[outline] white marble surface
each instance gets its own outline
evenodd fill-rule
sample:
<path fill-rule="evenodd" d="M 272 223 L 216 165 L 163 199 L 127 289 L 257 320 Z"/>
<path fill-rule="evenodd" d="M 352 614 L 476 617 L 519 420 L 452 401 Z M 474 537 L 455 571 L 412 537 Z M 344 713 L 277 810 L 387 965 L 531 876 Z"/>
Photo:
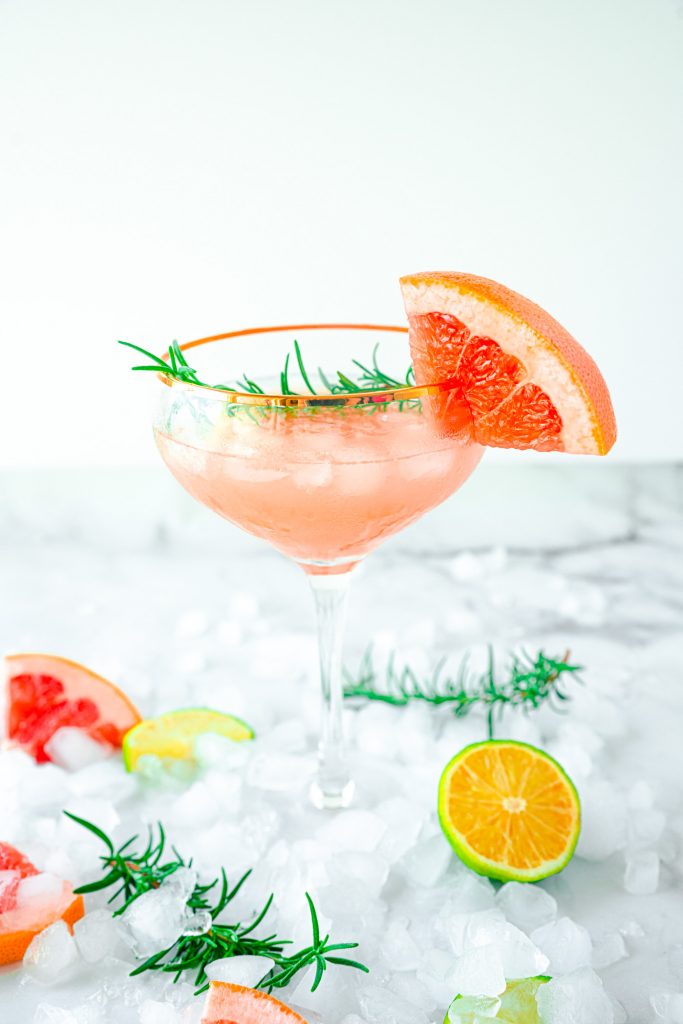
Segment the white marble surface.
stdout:
<path fill-rule="evenodd" d="M 522 459 L 516 464 L 483 466 L 463 492 L 370 558 L 355 584 L 349 620 L 348 659 L 352 664 L 372 637 L 402 645 L 409 660 L 431 659 L 494 642 L 500 652 L 519 644 L 559 652 L 568 647 L 586 668 L 585 681 L 565 720 L 543 714 L 524 733 L 550 746 L 576 773 L 588 816 L 598 791 L 609 782 L 617 802 L 644 780 L 667 819 L 663 835 L 650 843 L 662 859 L 658 890 L 647 897 L 627 894 L 622 886 L 625 858 L 637 842 L 627 829 L 608 860 L 595 860 L 587 846 L 560 877 L 543 884 L 558 900 L 561 909 L 590 930 L 596 944 L 605 933 L 625 932 L 628 957 L 600 971 L 606 989 L 633 1022 L 657 1021 L 649 999 L 658 993 L 683 992 L 683 755 L 680 744 L 683 721 L 683 470 L 672 465 L 633 467 Z M 191 502 L 161 470 L 154 472 L 6 473 L 0 477 L 0 567 L 1 585 L 0 648 L 51 650 L 82 661 L 123 685 L 146 714 L 200 700 L 245 716 L 264 737 L 282 720 L 301 717 L 312 750 L 317 715 L 312 604 L 300 570 Z M 379 773 L 359 804 L 370 806 L 380 790 L 418 792 L 428 802 L 439 774 L 436 762 L 423 772 L 404 752 L 386 758 L 368 749 L 366 711 L 348 713 L 348 727 L 364 771 Z M 55 990 L 43 990 L 14 970 L 0 974 L 0 1021 L 4 1024 L 30 1023 L 39 1002 L 75 1006 L 98 988 L 96 972 Z M 24 842 L 39 862 L 44 855 L 36 825 L 12 816 L 5 801 L 0 836 Z M 156 814 L 154 798 L 134 793 L 120 808 L 122 834 L 142 816 Z M 452 731 L 453 754 L 467 736 L 454 721 L 439 720 L 440 751 Z M 590 730 L 591 764 L 580 762 L 582 742 L 573 724 Z M 320 827 L 308 812 L 297 819 L 301 839 Z M 405 712 L 390 710 L 391 722 L 378 720 L 377 735 L 389 734 Z M 325 1024 L 338 1024 L 356 1003 L 336 1013 L 323 1005 Z M 379 972 L 373 983 L 391 988 L 391 974 Z M 422 1018 L 416 1009 L 415 1021 L 441 1019 L 435 1011 Z M 57 821 L 59 807 L 39 815 Z M 187 849 L 190 838 L 179 828 L 180 844 Z M 501 732 L 524 728 L 511 720 Z M 364 940 L 362 918 L 353 935 Z M 368 943 L 382 941 L 369 928 Z M 390 887 L 385 912 L 393 913 Z"/>

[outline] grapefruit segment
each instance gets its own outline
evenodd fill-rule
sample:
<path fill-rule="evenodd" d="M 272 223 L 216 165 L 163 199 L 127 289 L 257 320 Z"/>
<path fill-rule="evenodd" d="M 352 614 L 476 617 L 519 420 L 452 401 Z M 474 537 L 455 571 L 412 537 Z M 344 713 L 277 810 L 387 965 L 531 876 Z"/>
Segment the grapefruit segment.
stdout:
<path fill-rule="evenodd" d="M 306 1024 L 304 1018 L 273 997 L 260 990 L 256 990 L 229 983 L 211 982 L 204 1007 L 202 1024 Z"/>
<path fill-rule="evenodd" d="M 125 695 L 111 683 L 82 665 L 57 656 L 46 654 L 18 654 L 5 657 L 5 671 L 7 702 L 6 733 L 10 743 L 19 746 L 41 763 L 49 760 L 45 745 L 59 728 L 67 726 L 80 728 L 97 741 L 119 748 L 125 733 L 141 719 L 138 712 Z"/>
<path fill-rule="evenodd" d="M 523 366 L 517 358 L 505 353 L 499 345 L 491 339 L 474 335 L 465 343 L 459 362 L 457 374 L 471 410 L 477 420 L 509 398 L 524 379 L 525 375 Z"/>
<path fill-rule="evenodd" d="M 507 447 L 519 449 L 533 449 L 539 451 L 562 451 L 562 420 L 548 396 L 536 384 L 526 383 L 514 390 L 491 411 L 480 416 L 477 423 L 477 432 L 480 443 L 491 446 L 499 446 L 500 438 L 505 438 Z"/>
<path fill-rule="evenodd" d="M 0 891 L 0 965 L 20 961 L 34 936 L 60 918 L 70 926 L 83 916 L 84 908 L 82 897 L 74 895 L 72 887 L 66 882 L 57 885 L 56 891 L 44 903 L 36 903 L 35 899 L 24 903 L 21 898 L 20 884 L 23 879 L 37 877 L 39 873 L 32 863 L 19 851 L 7 843 L 0 842 L 0 868 L 5 874 L 14 876 Z"/>
<path fill-rule="evenodd" d="M 17 903 L 17 897 L 20 881 L 24 878 L 34 876 L 38 874 L 37 870 L 31 862 L 21 853 L 8 843 L 0 842 L 0 918 L 5 912 L 15 908 Z"/>
<path fill-rule="evenodd" d="M 472 414 L 476 439 L 487 446 L 606 455 L 616 439 L 616 426 L 609 392 L 597 366 L 576 340 L 549 314 L 523 296 L 489 279 L 461 273 L 438 272 L 409 275 L 400 280 L 410 327 L 410 343 L 417 384 L 431 384 L 457 378 Z"/>
<path fill-rule="evenodd" d="M 0 871 L 10 871 L 15 872 L 21 877 L 29 877 L 38 873 L 34 865 L 19 851 L 8 843 L 4 842 L 0 842 Z"/>

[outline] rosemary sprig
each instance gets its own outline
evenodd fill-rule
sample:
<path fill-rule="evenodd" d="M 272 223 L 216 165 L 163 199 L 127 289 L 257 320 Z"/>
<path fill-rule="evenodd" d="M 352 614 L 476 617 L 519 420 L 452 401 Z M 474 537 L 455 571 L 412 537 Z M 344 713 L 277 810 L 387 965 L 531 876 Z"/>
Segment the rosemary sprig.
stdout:
<path fill-rule="evenodd" d="M 254 918 L 247 922 L 219 923 L 218 919 L 252 874 L 250 869 L 231 888 L 225 870 L 221 869 L 219 877 L 205 884 L 197 882 L 187 901 L 188 912 L 209 912 L 211 923 L 205 934 L 184 934 L 171 946 L 149 956 L 130 973 L 134 976 L 149 970 L 156 970 L 172 974 L 175 983 L 188 971 L 193 972 L 196 994 L 205 991 L 209 983 L 204 969 L 214 960 L 239 955 L 252 955 L 271 959 L 276 965 L 264 974 L 257 987 L 269 990 L 285 987 L 294 976 L 311 965 L 315 966 L 312 992 L 318 987 L 329 965 L 345 966 L 368 972 L 365 964 L 338 953 L 357 948 L 357 942 L 330 942 L 330 935 L 321 935 L 316 908 L 309 894 L 305 895 L 311 919 L 312 943 L 296 952 L 288 951 L 293 942 L 271 934 L 259 938 L 254 934 L 266 917 L 275 897 L 270 895 Z M 93 823 L 64 811 L 69 818 L 96 836 L 105 845 L 105 852 L 101 857 L 103 877 L 75 890 L 77 894 L 91 893 L 116 886 L 116 890 L 108 901 L 123 900 L 112 914 L 120 916 L 144 893 L 158 888 L 178 870 L 191 867 L 192 860 L 185 860 L 172 845 L 172 858 L 163 860 L 169 846 L 163 826 L 158 822 L 156 833 L 151 827 L 143 850 L 136 850 L 137 834 L 116 848 L 108 835 Z"/>
<path fill-rule="evenodd" d="M 172 342 L 168 351 L 168 360 L 128 341 L 119 341 L 120 344 L 130 348 L 146 357 L 150 362 L 131 367 L 135 371 L 161 373 L 180 381 L 232 392 L 238 391 L 253 394 L 264 394 L 263 388 L 245 374 L 235 382 L 234 386 L 223 384 L 209 385 L 199 379 L 195 370 L 188 363 L 177 341 Z M 336 371 L 336 379 L 330 380 L 320 367 L 316 372 L 326 392 L 333 395 L 349 394 L 364 391 L 383 391 L 415 386 L 415 380 L 412 365 L 407 371 L 403 380 L 392 377 L 381 370 L 378 364 L 378 344 L 373 351 L 371 367 L 356 360 L 352 360 L 358 374 L 357 382 L 341 371 Z M 294 354 L 300 375 L 309 394 L 315 397 L 319 394 L 306 367 L 298 341 L 294 339 L 293 344 Z M 301 396 L 301 393 L 292 388 L 289 378 L 290 354 L 288 353 L 282 370 L 279 375 L 280 390 L 283 395 Z M 419 400 L 414 400 L 413 404 L 419 404 Z"/>
<path fill-rule="evenodd" d="M 483 707 L 486 717 L 488 737 L 494 738 L 495 718 L 500 718 L 506 708 L 520 708 L 525 711 L 536 710 L 546 703 L 556 710 L 571 699 L 564 687 L 563 676 L 575 676 L 583 667 L 571 663 L 569 650 L 560 658 L 547 657 L 542 650 L 533 656 L 523 652 L 510 658 L 505 679 L 496 679 L 493 649 L 489 648 L 488 664 L 485 673 L 475 674 L 470 670 L 467 655 L 463 658 L 454 677 L 441 678 L 446 660 L 440 660 L 430 677 L 420 678 L 409 665 L 397 670 L 393 656 L 389 659 L 384 680 L 380 683 L 374 668 L 370 649 L 366 651 L 356 676 L 345 670 L 346 683 L 344 693 L 345 698 L 379 701 L 396 706 L 404 706 L 416 700 L 436 706 L 448 705 L 456 717 L 463 717 L 476 707 Z"/>
<path fill-rule="evenodd" d="M 200 381 L 195 370 L 188 364 L 184 354 L 177 341 L 173 341 L 169 347 L 168 354 L 168 361 L 135 344 L 120 339 L 119 344 L 130 348 L 148 358 L 151 363 L 132 366 L 133 371 L 162 373 L 182 382 L 187 382 L 203 386 L 208 386 Z M 232 392 L 239 388 L 217 383 L 211 387 Z M 255 394 L 257 386 L 252 384 L 246 385 L 244 391 L 253 388 Z M 239 386 L 244 382 L 238 382 Z"/>

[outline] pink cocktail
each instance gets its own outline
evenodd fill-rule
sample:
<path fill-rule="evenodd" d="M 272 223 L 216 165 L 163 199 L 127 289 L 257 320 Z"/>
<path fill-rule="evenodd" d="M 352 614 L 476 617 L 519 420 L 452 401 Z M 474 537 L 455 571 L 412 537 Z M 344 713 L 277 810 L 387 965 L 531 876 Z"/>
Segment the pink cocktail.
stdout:
<path fill-rule="evenodd" d="M 342 418 L 338 411 L 308 406 L 306 412 L 265 408 L 256 421 L 243 409 L 221 418 L 207 433 L 193 424 L 169 433 L 157 428 L 156 441 L 169 469 L 190 494 L 231 522 L 260 537 L 302 565 L 307 572 L 326 574 L 351 566 L 382 541 L 446 499 L 465 481 L 480 458 L 481 449 L 470 440 L 469 421 L 461 406 L 453 411 L 461 420 L 447 439 L 439 435 L 420 409 L 400 411 L 395 400 L 381 410 L 373 405 L 346 408 Z"/>
<path fill-rule="evenodd" d="M 283 353 L 295 337 L 312 365 L 323 368 L 321 379 L 328 382 L 336 368 L 380 342 L 383 356 L 406 365 L 410 361 L 405 330 L 349 325 L 292 327 L 232 333 L 181 346 L 202 380 L 234 380 L 248 367 L 250 391 L 228 391 L 162 376 L 155 428 L 157 444 L 168 468 L 190 494 L 228 520 L 269 543 L 302 566 L 311 580 L 318 612 L 324 710 L 319 773 L 311 794 L 317 806 L 345 806 L 354 791 L 344 759 L 341 726 L 341 650 L 347 590 L 354 566 L 378 544 L 445 500 L 464 483 L 476 466 L 484 450 L 473 440 L 470 414 L 453 381 L 425 387 L 406 386 L 332 394 L 311 383 L 311 376 L 286 375 L 287 392 L 263 384 L 282 365 Z"/>

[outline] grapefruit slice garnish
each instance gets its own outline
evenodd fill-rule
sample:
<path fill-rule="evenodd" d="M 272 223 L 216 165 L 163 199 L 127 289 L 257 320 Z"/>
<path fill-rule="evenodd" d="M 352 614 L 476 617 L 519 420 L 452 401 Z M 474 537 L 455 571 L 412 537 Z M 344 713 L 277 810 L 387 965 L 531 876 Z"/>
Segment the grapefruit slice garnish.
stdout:
<path fill-rule="evenodd" d="M 7 702 L 6 736 L 9 742 L 22 748 L 40 762 L 50 760 L 45 745 L 58 729 L 64 727 L 79 727 L 98 742 L 120 748 L 124 734 L 140 720 L 140 715 L 125 695 L 114 685 L 84 666 L 54 655 L 30 653 L 6 656 L 4 665 Z"/>
<path fill-rule="evenodd" d="M 304 1018 L 273 997 L 264 992 L 229 983 L 211 982 L 203 1011 L 202 1024 L 306 1024 Z"/>
<path fill-rule="evenodd" d="M 401 277 L 401 286 L 410 328 L 410 343 L 417 384 L 429 384 L 457 378 L 472 414 L 476 440 L 487 446 L 605 455 L 616 440 L 616 425 L 608 388 L 594 361 L 564 327 L 533 302 L 497 282 L 470 274 L 451 272 L 428 272 Z"/>
<path fill-rule="evenodd" d="M 572 857 L 580 831 L 580 806 L 575 787 L 557 762 L 537 747 L 515 741 L 490 740 L 464 747 L 445 768 L 439 784 L 438 810 L 441 826 L 447 838 L 462 861 L 476 872 L 504 881 L 538 881 L 562 870 Z"/>
<path fill-rule="evenodd" d="M 59 919 L 64 920 L 70 927 L 83 916 L 84 908 L 82 897 L 76 896 L 68 882 L 62 882 L 51 897 L 44 902 L 36 904 L 36 900 L 22 901 L 21 883 L 24 879 L 41 877 L 36 868 L 23 854 L 8 843 L 0 842 L 0 870 L 7 873 L 4 877 L 10 881 L 0 889 L 0 965 L 20 961 L 35 935 Z"/>

